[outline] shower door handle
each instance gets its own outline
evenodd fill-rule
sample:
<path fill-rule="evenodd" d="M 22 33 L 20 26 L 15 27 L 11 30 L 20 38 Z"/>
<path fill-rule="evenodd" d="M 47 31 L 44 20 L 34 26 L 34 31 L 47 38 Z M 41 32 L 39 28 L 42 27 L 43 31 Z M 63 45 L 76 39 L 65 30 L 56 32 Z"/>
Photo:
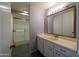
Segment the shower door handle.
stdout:
<path fill-rule="evenodd" d="M 16 30 L 13 30 L 13 32 L 16 32 Z"/>
<path fill-rule="evenodd" d="M 15 46 L 17 45 L 10 45 L 10 49 L 13 48 L 17 47 Z"/>

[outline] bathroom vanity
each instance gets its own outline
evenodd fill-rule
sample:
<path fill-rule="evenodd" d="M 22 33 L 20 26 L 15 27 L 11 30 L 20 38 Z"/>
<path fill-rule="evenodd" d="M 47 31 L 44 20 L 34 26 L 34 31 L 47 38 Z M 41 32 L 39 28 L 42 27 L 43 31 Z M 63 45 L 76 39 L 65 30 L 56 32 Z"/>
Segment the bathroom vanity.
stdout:
<path fill-rule="evenodd" d="M 47 26 L 46 23 L 44 24 L 46 25 L 45 28 L 46 26 L 45 31 L 47 28 L 47 32 L 43 33 L 41 33 L 37 34 L 37 48 L 44 56 L 49 57 L 75 57 L 76 55 L 77 48 L 76 33 L 76 6 L 75 5 L 71 7 L 66 7 L 66 8 L 60 11 L 53 14 L 53 13 L 47 16 L 46 17 L 45 21 L 47 21 Z"/>
<path fill-rule="evenodd" d="M 49 57 L 75 57 L 76 55 L 77 46 L 76 42 L 76 38 L 72 38 L 61 36 L 56 36 L 51 34 L 45 33 L 41 33 L 37 35 L 37 48 L 44 56 Z"/>

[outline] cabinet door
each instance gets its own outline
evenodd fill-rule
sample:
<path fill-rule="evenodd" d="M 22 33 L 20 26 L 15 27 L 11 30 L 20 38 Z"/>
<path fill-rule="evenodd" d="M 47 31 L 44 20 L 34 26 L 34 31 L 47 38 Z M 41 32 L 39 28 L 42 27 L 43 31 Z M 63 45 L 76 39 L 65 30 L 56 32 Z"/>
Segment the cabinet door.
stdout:
<path fill-rule="evenodd" d="M 63 55 L 63 54 L 56 50 L 54 50 L 54 57 L 67 57 Z"/>
<path fill-rule="evenodd" d="M 43 54 L 44 52 L 44 48 L 43 47 L 44 43 L 42 38 L 38 37 L 37 42 L 37 47 L 39 51 Z"/>
<path fill-rule="evenodd" d="M 48 41 L 44 40 L 44 56 L 49 57 L 53 57 L 53 43 L 52 43 Z"/>
<path fill-rule="evenodd" d="M 73 8 L 71 9 L 66 10 L 63 14 L 63 25 L 62 23 L 63 27 L 63 35 L 72 36 L 74 35 L 73 31 L 74 33 L 74 27 L 73 29 L 74 25 L 73 27 L 74 23 L 74 9 Z"/>
<path fill-rule="evenodd" d="M 76 52 L 73 51 L 69 49 L 59 45 L 57 45 L 55 43 L 54 48 L 54 49 L 60 52 L 66 56 L 71 57 L 75 57 L 76 56 Z"/>
<path fill-rule="evenodd" d="M 54 16 L 54 25 L 53 23 L 54 27 L 53 30 L 54 28 L 53 32 L 56 34 L 62 35 L 62 14 L 58 14 Z"/>

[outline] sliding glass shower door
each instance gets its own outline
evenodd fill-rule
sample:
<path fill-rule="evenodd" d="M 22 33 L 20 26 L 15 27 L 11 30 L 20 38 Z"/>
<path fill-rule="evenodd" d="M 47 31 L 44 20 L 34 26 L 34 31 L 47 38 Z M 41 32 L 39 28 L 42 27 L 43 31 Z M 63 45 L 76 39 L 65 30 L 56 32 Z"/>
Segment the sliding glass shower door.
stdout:
<path fill-rule="evenodd" d="M 28 43 L 29 37 L 29 22 L 28 24 L 29 21 L 24 20 L 14 19 L 13 22 L 14 25 L 13 34 L 14 43 L 17 45 L 21 44 Z"/>
<path fill-rule="evenodd" d="M 29 21 L 25 20 L 14 19 L 13 22 L 14 26 L 13 27 L 13 39 L 15 47 L 16 48 L 12 48 L 12 56 L 15 57 L 15 56 L 20 57 L 24 57 L 22 56 L 26 57 L 30 56 L 29 43 Z"/>

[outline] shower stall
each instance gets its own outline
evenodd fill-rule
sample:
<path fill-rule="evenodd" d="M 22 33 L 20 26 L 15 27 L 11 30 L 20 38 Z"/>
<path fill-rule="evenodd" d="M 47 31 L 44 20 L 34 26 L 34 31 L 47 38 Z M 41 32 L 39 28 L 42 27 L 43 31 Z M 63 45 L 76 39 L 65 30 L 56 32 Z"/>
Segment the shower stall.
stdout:
<path fill-rule="evenodd" d="M 12 47 L 11 56 L 16 57 L 14 56 L 19 57 L 28 57 L 29 55 L 30 50 L 29 52 L 30 48 L 29 50 L 29 24 L 30 20 L 29 15 L 29 3 L 23 2 L 12 2 L 11 4 L 11 8 L 13 19 L 13 37 L 12 41 L 13 45 Z"/>

